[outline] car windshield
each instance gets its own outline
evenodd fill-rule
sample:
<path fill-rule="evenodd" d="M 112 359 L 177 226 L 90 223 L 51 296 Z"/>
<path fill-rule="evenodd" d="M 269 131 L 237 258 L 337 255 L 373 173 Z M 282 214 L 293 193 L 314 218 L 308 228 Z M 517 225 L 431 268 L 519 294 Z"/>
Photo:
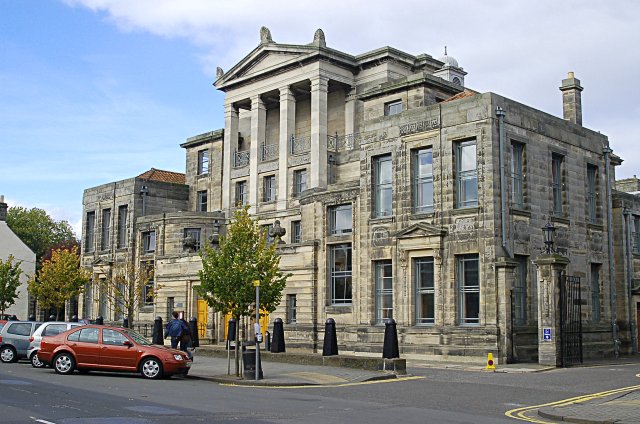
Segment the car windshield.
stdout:
<path fill-rule="evenodd" d="M 136 331 L 128 329 L 124 329 L 123 331 L 132 339 L 133 339 L 135 343 L 142 345 L 152 345 L 152 343 L 147 339 Z"/>

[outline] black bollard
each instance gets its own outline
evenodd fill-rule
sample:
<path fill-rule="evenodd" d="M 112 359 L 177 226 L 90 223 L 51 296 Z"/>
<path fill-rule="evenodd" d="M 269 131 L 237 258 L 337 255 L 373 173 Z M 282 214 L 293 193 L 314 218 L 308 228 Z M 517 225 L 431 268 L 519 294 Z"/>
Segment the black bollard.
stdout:
<path fill-rule="evenodd" d="M 104 319 L 101 315 L 96 318 L 95 323 L 97 325 L 104 325 Z"/>
<path fill-rule="evenodd" d="M 129 328 L 129 321 L 128 317 L 124 317 L 123 320 L 123 327 L 125 328 Z"/>
<path fill-rule="evenodd" d="M 270 348 L 270 353 L 282 353 L 286 351 L 285 344 L 283 322 L 281 318 L 277 318 L 274 320 L 273 331 L 273 335 Z"/>
<path fill-rule="evenodd" d="M 271 345 L 271 335 L 269 331 L 265 331 L 265 341 L 264 339 L 265 347 L 265 351 L 270 351 Z"/>
<path fill-rule="evenodd" d="M 199 333 L 198 329 L 197 318 L 195 317 L 191 317 L 189 321 L 189 326 L 191 333 L 191 337 L 192 343 L 191 347 L 195 348 L 200 346 L 199 345 Z"/>
<path fill-rule="evenodd" d="M 71 322 L 78 322 L 78 317 L 77 315 L 73 315 L 71 318 Z"/>
<path fill-rule="evenodd" d="M 325 323 L 325 329 L 323 347 L 323 356 L 329 356 L 338 355 L 337 335 L 336 332 L 335 320 L 332 318 L 328 318 Z"/>
<path fill-rule="evenodd" d="M 395 320 L 391 319 L 385 320 L 385 327 L 384 340 L 383 351 L 382 358 L 387 359 L 399 358 L 399 351 L 396 324 Z"/>
<path fill-rule="evenodd" d="M 56 319 L 55 315 L 51 314 L 48 319 L 48 321 L 55 321 Z"/>
<path fill-rule="evenodd" d="M 152 334 L 152 343 L 158 345 L 164 345 L 163 328 L 163 322 L 161 317 L 157 316 L 154 320 L 154 322 Z"/>
<path fill-rule="evenodd" d="M 227 328 L 226 341 L 226 348 L 230 350 L 231 342 L 235 341 L 236 329 L 236 321 L 234 318 L 230 318 L 228 322 Z"/>

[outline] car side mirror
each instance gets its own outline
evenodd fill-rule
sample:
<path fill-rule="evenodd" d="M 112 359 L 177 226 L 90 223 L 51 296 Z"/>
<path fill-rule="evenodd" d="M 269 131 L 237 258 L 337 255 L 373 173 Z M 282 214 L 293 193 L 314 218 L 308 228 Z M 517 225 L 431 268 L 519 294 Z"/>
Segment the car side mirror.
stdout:
<path fill-rule="evenodd" d="M 124 340 L 122 344 L 125 346 L 129 347 L 129 348 L 133 346 L 132 342 L 128 340 Z"/>

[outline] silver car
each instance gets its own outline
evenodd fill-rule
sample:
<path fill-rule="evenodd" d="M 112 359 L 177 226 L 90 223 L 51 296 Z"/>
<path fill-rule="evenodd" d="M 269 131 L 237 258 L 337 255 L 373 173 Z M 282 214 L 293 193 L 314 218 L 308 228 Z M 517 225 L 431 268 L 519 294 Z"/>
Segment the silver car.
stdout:
<path fill-rule="evenodd" d="M 44 323 L 33 333 L 29 339 L 30 342 L 26 354 L 33 367 L 38 368 L 44 367 L 46 365 L 40 361 L 37 354 L 40 348 L 40 343 L 43 336 L 53 336 L 61 333 L 78 326 L 84 325 L 84 322 L 63 322 L 52 321 Z"/>
<path fill-rule="evenodd" d="M 4 363 L 14 362 L 21 358 L 27 358 L 27 349 L 29 345 L 29 339 L 33 332 L 43 323 L 32 321 L 8 321 L 4 326 L 0 332 L 0 360 Z"/>

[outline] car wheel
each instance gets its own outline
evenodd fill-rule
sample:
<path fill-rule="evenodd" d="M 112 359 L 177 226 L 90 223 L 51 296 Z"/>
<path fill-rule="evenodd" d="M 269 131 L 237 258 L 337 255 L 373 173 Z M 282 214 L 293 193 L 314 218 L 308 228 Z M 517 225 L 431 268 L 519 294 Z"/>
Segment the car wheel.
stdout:
<path fill-rule="evenodd" d="M 15 349 L 11 346 L 4 346 L 0 351 L 0 360 L 4 363 L 9 363 L 17 361 L 17 354 Z"/>
<path fill-rule="evenodd" d="M 160 379 L 163 375 L 163 371 L 161 362 L 157 358 L 151 357 L 144 358 L 140 366 L 140 370 L 141 374 L 144 378 L 153 379 Z"/>
<path fill-rule="evenodd" d="M 43 362 L 39 360 L 37 352 L 36 352 L 32 354 L 30 360 L 31 361 L 31 365 L 35 368 L 42 368 L 46 366 Z"/>
<path fill-rule="evenodd" d="M 56 373 L 65 375 L 70 373 L 74 371 L 75 365 L 75 361 L 72 355 L 68 353 L 64 352 L 55 356 L 53 363 Z"/>

